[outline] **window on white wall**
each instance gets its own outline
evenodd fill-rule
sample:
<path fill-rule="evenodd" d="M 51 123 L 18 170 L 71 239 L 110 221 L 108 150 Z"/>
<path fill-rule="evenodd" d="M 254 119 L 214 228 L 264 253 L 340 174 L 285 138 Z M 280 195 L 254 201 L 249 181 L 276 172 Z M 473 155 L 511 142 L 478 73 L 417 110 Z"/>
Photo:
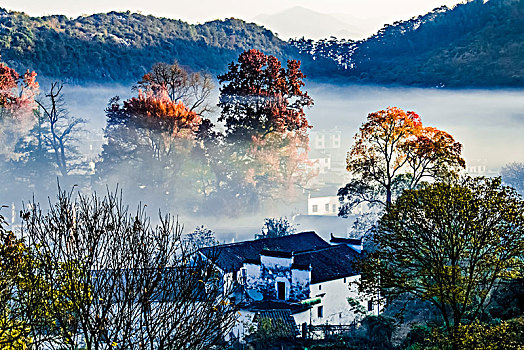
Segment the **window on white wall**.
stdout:
<path fill-rule="evenodd" d="M 318 318 L 322 318 L 323 316 L 323 306 L 318 306 L 317 311 Z"/>
<path fill-rule="evenodd" d="M 285 282 L 277 282 L 277 296 L 279 300 L 285 300 L 286 298 L 286 289 Z"/>
<path fill-rule="evenodd" d="M 312 208 L 312 212 L 314 212 L 314 213 L 318 212 L 318 205 L 313 205 Z"/>
<path fill-rule="evenodd" d="M 368 302 L 368 311 L 373 311 L 373 302 L 374 301 L 370 300 Z"/>
<path fill-rule="evenodd" d="M 328 212 L 329 212 L 329 203 L 327 204 L 325 204 L 325 211 Z"/>

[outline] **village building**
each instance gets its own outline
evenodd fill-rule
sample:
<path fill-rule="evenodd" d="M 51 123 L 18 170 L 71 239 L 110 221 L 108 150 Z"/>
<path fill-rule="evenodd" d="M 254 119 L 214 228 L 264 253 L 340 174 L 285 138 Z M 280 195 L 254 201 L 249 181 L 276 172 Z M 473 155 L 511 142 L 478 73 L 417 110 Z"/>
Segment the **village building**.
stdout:
<path fill-rule="evenodd" d="M 234 290 L 231 298 L 240 308 L 241 319 L 232 332 L 232 336 L 242 338 L 246 333 L 245 325 L 262 314 L 275 314 L 268 311 L 277 310 L 292 315 L 299 329 L 303 324 L 312 325 L 349 325 L 355 322 L 357 316 L 348 302 L 348 298 L 358 300 L 364 309 L 373 310 L 372 298 L 360 296 L 354 283 L 360 278 L 360 273 L 355 269 L 354 262 L 362 251 L 361 240 L 337 238 L 332 236 L 331 243 L 327 242 L 314 232 L 304 232 L 281 237 L 252 240 L 200 249 L 200 253 L 207 258 L 215 256 L 214 264 L 221 274 L 227 290 Z"/>

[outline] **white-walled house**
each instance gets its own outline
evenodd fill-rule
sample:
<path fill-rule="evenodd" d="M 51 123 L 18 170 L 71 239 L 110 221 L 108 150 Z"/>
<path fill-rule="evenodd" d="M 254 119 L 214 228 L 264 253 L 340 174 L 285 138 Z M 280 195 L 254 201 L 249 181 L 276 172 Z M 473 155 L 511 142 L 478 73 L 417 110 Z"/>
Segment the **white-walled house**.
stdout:
<path fill-rule="evenodd" d="M 339 197 L 332 194 L 336 194 L 338 189 L 328 189 L 330 188 L 320 191 L 316 191 L 321 193 L 314 193 L 316 192 L 309 193 L 308 198 L 307 215 L 314 215 L 321 216 L 319 215 L 330 216 L 338 216 L 340 205 Z M 351 214 L 357 214 L 361 215 L 365 212 L 369 212 L 370 209 L 366 203 L 360 203 L 351 210 Z M 330 195 L 326 195 L 327 192 Z"/>
<path fill-rule="evenodd" d="M 339 200 L 337 196 L 333 196 L 311 197 L 311 195 L 308 199 L 308 210 L 307 215 L 321 215 L 338 216 L 339 208 Z"/>
<path fill-rule="evenodd" d="M 332 130 L 311 131 L 309 136 L 310 140 L 310 146 L 313 150 L 330 149 L 340 149 L 341 147 L 342 132 L 336 128 Z"/>
<path fill-rule="evenodd" d="M 323 324 L 345 325 L 354 324 L 356 317 L 347 300 L 351 298 L 360 301 L 363 307 L 372 309 L 371 298 L 359 295 L 354 282 L 361 278 L 353 264 L 360 253 L 359 241 L 332 238 L 332 245 L 313 232 L 303 232 L 283 237 L 260 239 L 216 246 L 211 248 L 204 248 L 199 251 L 204 257 L 217 256 L 214 262 L 217 268 L 221 272 L 226 284 L 236 284 L 236 289 L 231 298 L 240 308 L 241 318 L 245 321 L 264 311 L 275 310 L 282 310 L 292 315 L 297 325 L 306 324 L 316 325 Z M 232 332 L 232 336 L 241 338 L 246 334 L 245 322 L 239 322 Z"/>

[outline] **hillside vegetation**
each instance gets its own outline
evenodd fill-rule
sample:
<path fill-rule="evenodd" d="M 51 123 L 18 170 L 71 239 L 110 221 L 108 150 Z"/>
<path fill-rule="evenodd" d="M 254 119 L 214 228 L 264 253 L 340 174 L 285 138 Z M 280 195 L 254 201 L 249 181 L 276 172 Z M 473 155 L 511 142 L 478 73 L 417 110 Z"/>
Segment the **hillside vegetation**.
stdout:
<path fill-rule="evenodd" d="M 192 25 L 182 21 L 143 15 L 129 12 L 113 12 L 80 17 L 73 19 L 59 15 L 40 17 L 31 17 L 24 13 L 8 11 L 0 8 L 0 43 L 2 60 L 17 69 L 31 69 L 44 76 L 76 81 L 80 80 L 95 81 L 136 81 L 157 62 L 166 62 L 171 63 L 176 59 L 181 64 L 195 70 L 203 70 L 213 73 L 225 72 L 228 64 L 238 57 L 239 53 L 251 48 L 256 48 L 283 59 L 299 57 L 298 51 L 263 27 L 237 19 L 215 20 L 204 24 Z M 326 67 L 336 68 L 329 61 Z"/>
<path fill-rule="evenodd" d="M 472 0 L 450 9 L 444 6 L 416 18 L 387 25 L 367 39 L 359 41 L 328 39 L 317 41 L 301 39 L 284 42 L 264 27 L 233 18 L 192 25 L 182 21 L 127 12 L 113 12 L 79 17 L 74 19 L 58 15 L 39 17 L 31 17 L 23 13 L 0 9 L 0 47 L 2 60 L 18 70 L 31 69 L 44 76 L 75 81 L 104 81 L 135 82 L 157 62 L 171 63 L 175 60 L 194 71 L 203 70 L 215 74 L 223 73 L 229 64 L 243 51 L 254 48 L 282 59 L 298 59 L 302 61 L 302 70 L 310 79 L 343 83 L 349 82 L 447 87 L 471 87 L 524 86 L 524 0 Z"/>
<path fill-rule="evenodd" d="M 300 51 L 318 58 L 323 57 L 336 61 L 345 71 L 345 76 L 352 80 L 385 84 L 393 84 L 431 86 L 524 86 L 524 0 L 473 0 L 450 9 L 444 6 L 436 9 L 425 15 L 387 25 L 368 39 L 355 42 L 333 38 L 316 42 L 304 39 L 296 40 L 292 42 Z"/>

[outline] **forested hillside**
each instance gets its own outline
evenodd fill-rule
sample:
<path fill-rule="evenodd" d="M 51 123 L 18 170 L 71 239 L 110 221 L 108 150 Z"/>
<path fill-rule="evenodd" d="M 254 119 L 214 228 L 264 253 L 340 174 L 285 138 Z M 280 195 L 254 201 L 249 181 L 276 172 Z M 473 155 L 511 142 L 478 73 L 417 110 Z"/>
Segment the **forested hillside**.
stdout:
<path fill-rule="evenodd" d="M 239 53 L 251 48 L 259 49 L 283 59 L 299 57 L 298 51 L 263 27 L 236 19 L 217 20 L 197 25 L 192 25 L 182 21 L 143 15 L 129 12 L 113 12 L 80 17 L 73 19 L 58 15 L 39 17 L 31 17 L 24 13 L 8 11 L 0 8 L 0 43 L 2 60 L 18 70 L 31 69 L 44 76 L 69 80 L 106 81 L 136 81 L 157 62 L 166 62 L 171 63 L 176 59 L 181 64 L 196 70 L 204 70 L 214 73 L 223 72 L 231 61 L 238 57 Z M 304 62 L 306 73 L 318 74 L 318 69 L 308 62 Z M 332 63 L 328 62 L 325 68 L 336 69 Z M 311 58 L 304 57 L 305 61 Z"/>
<path fill-rule="evenodd" d="M 264 27 L 233 18 L 192 25 L 182 21 L 127 12 L 113 12 L 79 17 L 74 19 L 59 15 L 36 17 L 0 9 L 0 47 L 2 60 L 18 70 L 31 69 L 44 76 L 76 81 L 106 81 L 135 82 L 157 62 L 171 63 L 175 60 L 194 70 L 204 70 L 218 75 L 242 52 L 251 48 L 258 49 L 282 59 L 298 59 L 302 61 L 302 68 L 308 78 L 327 81 L 450 87 L 524 86 L 524 0 L 473 0 L 450 9 L 444 6 L 416 18 L 387 25 L 370 38 L 359 41 L 329 39 L 317 41 L 302 39 L 284 42 Z"/>
<path fill-rule="evenodd" d="M 291 42 L 303 52 L 308 52 L 314 57 L 324 57 L 334 59 L 346 72 L 346 76 L 353 80 L 376 83 L 430 86 L 524 86 L 524 0 L 474 0 L 450 9 L 444 6 L 422 16 L 388 25 L 366 40 L 355 42 L 333 38 L 316 42 L 302 39 Z"/>

